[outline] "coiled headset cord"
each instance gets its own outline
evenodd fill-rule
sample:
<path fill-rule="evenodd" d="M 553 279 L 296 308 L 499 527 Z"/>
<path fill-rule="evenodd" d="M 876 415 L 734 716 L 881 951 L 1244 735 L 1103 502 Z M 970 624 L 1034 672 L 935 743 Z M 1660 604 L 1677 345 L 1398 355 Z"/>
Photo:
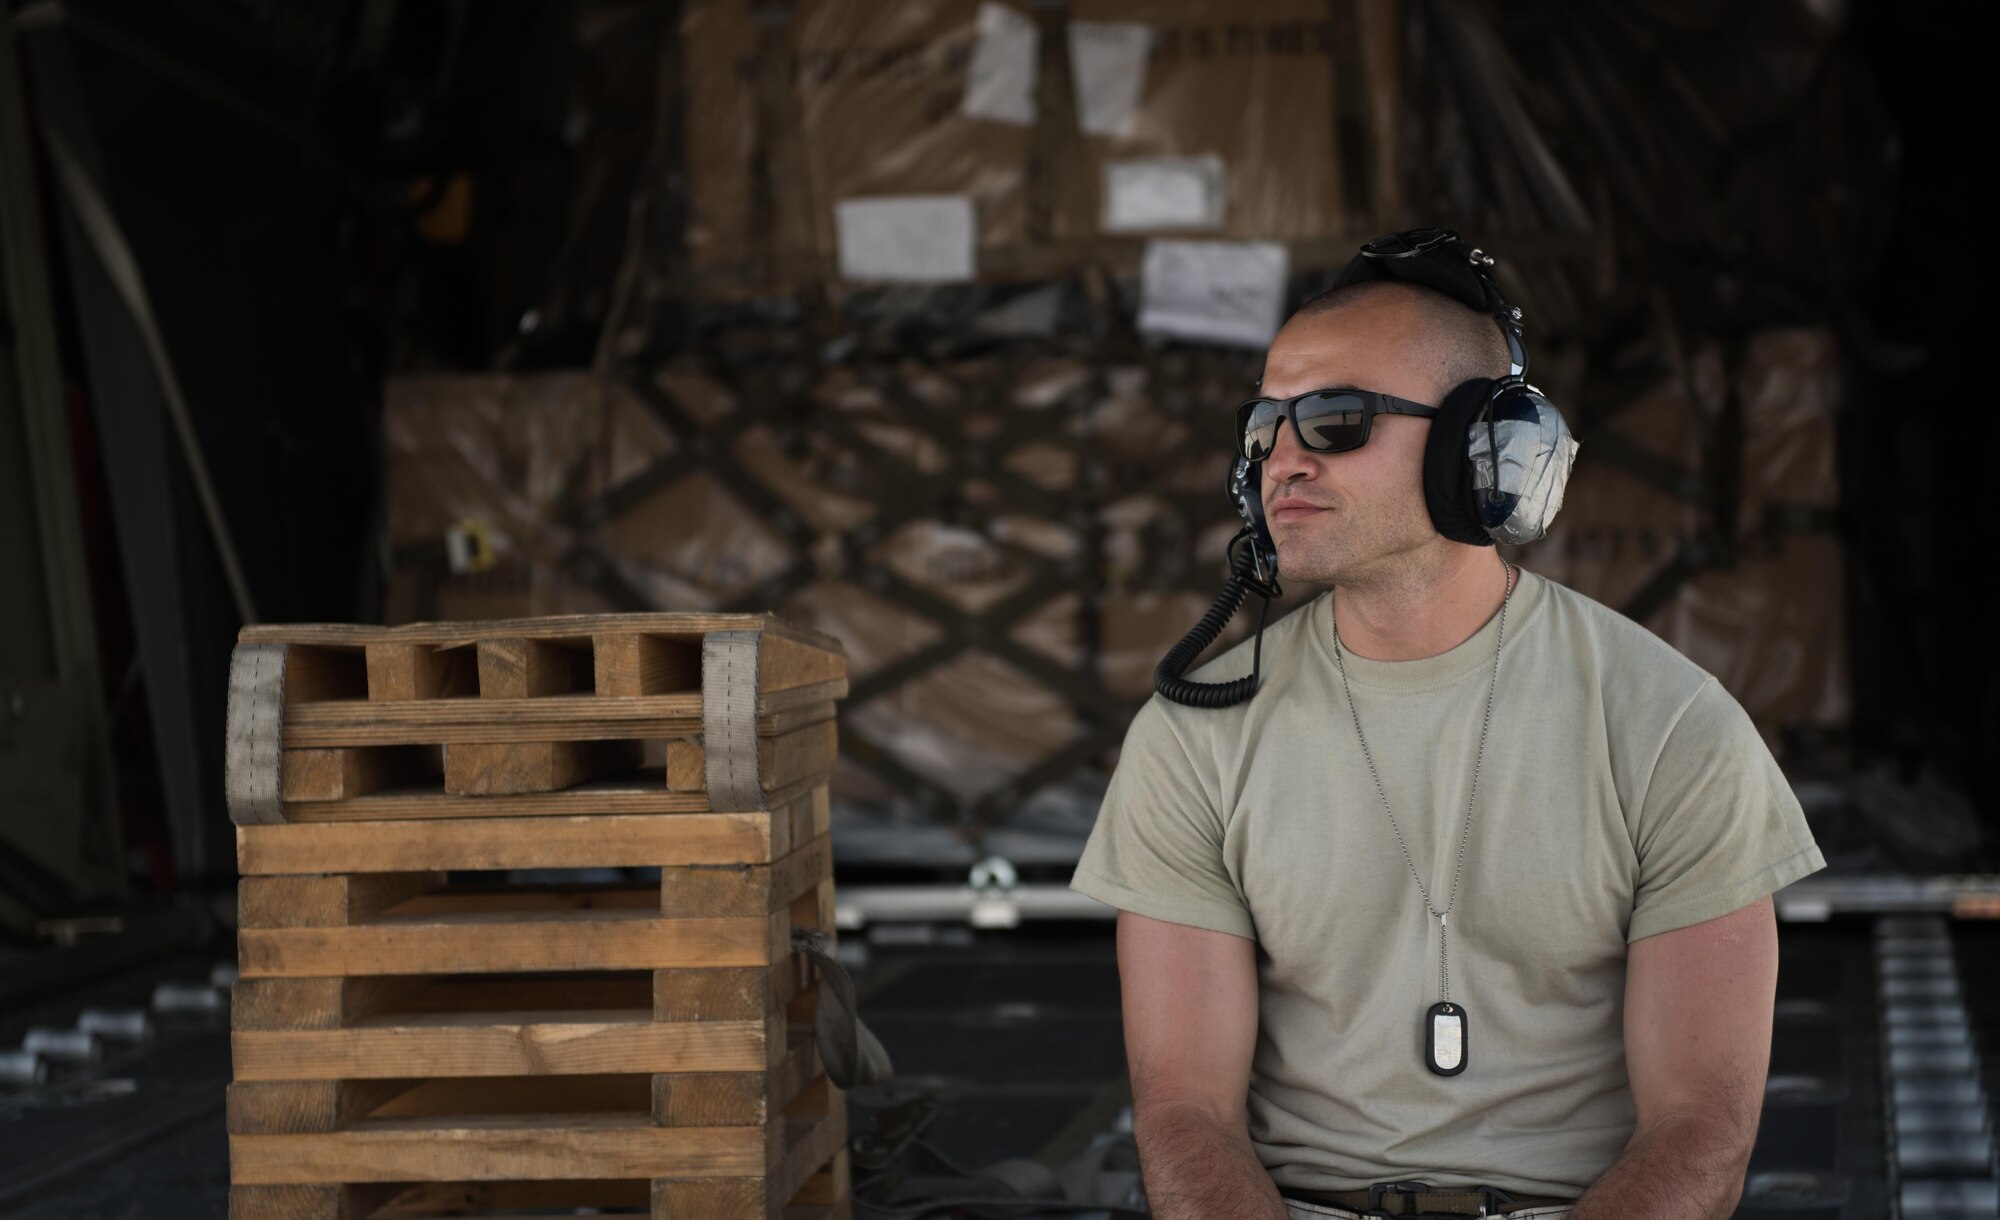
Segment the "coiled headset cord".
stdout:
<path fill-rule="evenodd" d="M 1261 671 L 1261 638 L 1271 602 L 1283 594 L 1275 580 L 1263 581 L 1256 577 L 1254 545 L 1247 530 L 1238 534 L 1230 543 L 1231 569 L 1215 602 L 1186 636 L 1167 653 L 1155 670 L 1155 688 L 1162 696 L 1176 703 L 1199 708 L 1221 708 L 1244 702 L 1257 693 Z M 1182 677 L 1187 669 L 1216 638 L 1238 610 L 1245 595 L 1254 590 L 1262 600 L 1253 652 L 1253 674 L 1224 683 L 1197 682 Z"/>

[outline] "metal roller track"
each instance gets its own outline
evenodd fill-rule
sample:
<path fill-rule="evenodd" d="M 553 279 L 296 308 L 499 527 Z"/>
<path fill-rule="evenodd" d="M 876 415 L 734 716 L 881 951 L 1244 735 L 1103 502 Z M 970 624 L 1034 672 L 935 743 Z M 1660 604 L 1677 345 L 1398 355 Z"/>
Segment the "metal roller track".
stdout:
<path fill-rule="evenodd" d="M 1898 1201 L 1900 1220 L 1963 1220 L 2000 1215 L 2000 1161 L 1997 1157 L 1992 1107 L 1980 1071 L 1980 1052 L 1960 985 L 1959 969 L 1948 921 L 1936 915 L 1880 917 L 1875 924 L 1885 1101 L 1888 1111 L 1887 1170 Z"/>

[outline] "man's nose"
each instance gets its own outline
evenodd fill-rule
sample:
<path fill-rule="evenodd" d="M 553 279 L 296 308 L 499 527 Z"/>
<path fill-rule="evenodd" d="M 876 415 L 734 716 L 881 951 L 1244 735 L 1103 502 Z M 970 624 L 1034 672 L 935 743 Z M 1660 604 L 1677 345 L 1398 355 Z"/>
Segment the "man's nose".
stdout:
<path fill-rule="evenodd" d="M 1294 425 L 1289 419 L 1280 419 L 1271 454 L 1263 463 L 1265 477 L 1273 484 L 1289 482 L 1301 478 L 1309 478 L 1316 474 L 1319 456 L 1308 451 L 1299 443 Z"/>

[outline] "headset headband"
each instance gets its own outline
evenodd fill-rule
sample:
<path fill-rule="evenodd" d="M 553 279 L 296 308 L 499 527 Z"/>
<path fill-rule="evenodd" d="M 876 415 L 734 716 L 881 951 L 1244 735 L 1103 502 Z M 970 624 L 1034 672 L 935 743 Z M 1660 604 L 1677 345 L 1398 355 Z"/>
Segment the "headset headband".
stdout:
<path fill-rule="evenodd" d="M 1512 377 L 1525 376 L 1526 356 L 1521 334 L 1521 311 L 1507 303 L 1491 273 L 1495 257 L 1464 242 L 1454 230 L 1437 228 L 1409 229 L 1366 242 L 1335 279 L 1333 288 L 1371 280 L 1395 280 L 1429 288 L 1493 317 L 1508 343 Z"/>

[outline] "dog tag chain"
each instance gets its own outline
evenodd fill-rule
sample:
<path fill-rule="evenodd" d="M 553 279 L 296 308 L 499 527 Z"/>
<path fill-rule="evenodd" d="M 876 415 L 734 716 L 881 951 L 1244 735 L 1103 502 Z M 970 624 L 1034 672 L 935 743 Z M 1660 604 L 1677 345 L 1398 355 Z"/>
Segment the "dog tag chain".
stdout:
<path fill-rule="evenodd" d="M 1457 1075 L 1467 1067 L 1469 1052 L 1469 1025 L 1465 1008 L 1449 1000 L 1448 955 L 1448 914 L 1456 899 L 1476 802 L 1477 785 L 1498 679 L 1500 648 L 1504 638 L 1505 613 L 1516 583 L 1517 568 L 1503 560 L 1507 570 L 1507 582 L 1499 617 L 1492 676 L 1473 771 L 1464 830 L 1450 895 L 1442 911 L 1436 908 L 1402 836 L 1365 739 L 1345 671 L 1336 617 L 1333 632 L 1335 657 L 1358 738 L 1386 814 L 1428 910 L 1439 921 L 1440 947 L 1440 999 L 1425 1012 L 1423 1027 L 1425 1065 L 1434 1073 L 1446 1076 Z"/>

